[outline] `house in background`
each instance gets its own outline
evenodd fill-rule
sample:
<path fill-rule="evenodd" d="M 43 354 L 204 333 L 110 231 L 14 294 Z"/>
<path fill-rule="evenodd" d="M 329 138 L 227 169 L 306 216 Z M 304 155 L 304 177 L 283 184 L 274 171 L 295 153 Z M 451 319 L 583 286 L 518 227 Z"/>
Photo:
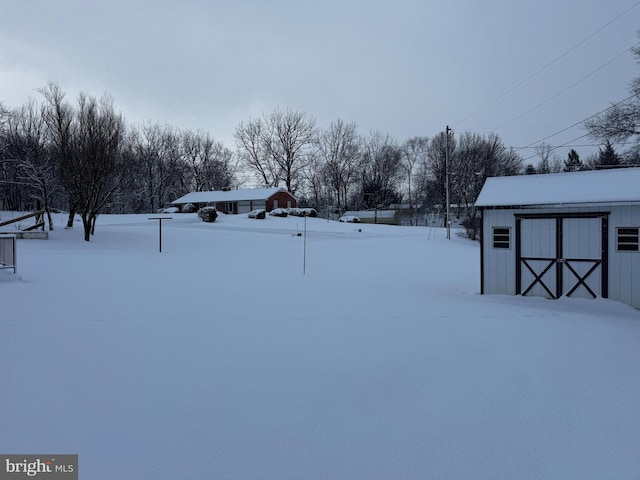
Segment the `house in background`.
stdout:
<path fill-rule="evenodd" d="M 400 216 L 397 210 L 385 210 L 379 209 L 377 210 L 362 210 L 346 211 L 344 216 L 351 217 L 358 217 L 361 223 L 383 224 L 394 225 L 400 225 Z"/>
<path fill-rule="evenodd" d="M 562 296 L 594 298 L 599 297 L 610 298 L 640 309 L 640 167 L 607 170 L 488 178 L 476 202 L 482 220 L 481 249 L 481 293 L 541 296 L 556 299 Z"/>
<path fill-rule="evenodd" d="M 171 206 L 176 206 L 182 210 L 185 205 L 192 204 L 198 209 L 205 206 L 215 206 L 218 212 L 229 214 L 240 214 L 247 213 L 256 209 L 264 209 L 268 212 L 276 208 L 293 208 L 297 206 L 296 198 L 283 187 L 229 190 L 194 192 L 189 193 L 171 202 Z"/>

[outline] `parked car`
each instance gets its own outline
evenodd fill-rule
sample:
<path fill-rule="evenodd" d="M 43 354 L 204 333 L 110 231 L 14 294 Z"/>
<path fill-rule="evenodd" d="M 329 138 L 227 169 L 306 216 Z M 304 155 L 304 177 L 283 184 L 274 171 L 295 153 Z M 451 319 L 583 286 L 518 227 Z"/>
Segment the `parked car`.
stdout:
<path fill-rule="evenodd" d="M 287 209 L 281 208 L 275 208 L 269 212 L 269 215 L 274 216 L 282 217 L 286 217 L 288 216 L 288 212 Z"/>
<path fill-rule="evenodd" d="M 359 217 L 350 215 L 346 215 L 339 218 L 339 222 L 354 223 L 361 223 L 361 221 Z"/>
<path fill-rule="evenodd" d="M 249 212 L 248 215 L 249 218 L 260 219 L 265 219 L 266 214 L 265 209 L 256 209 Z"/>

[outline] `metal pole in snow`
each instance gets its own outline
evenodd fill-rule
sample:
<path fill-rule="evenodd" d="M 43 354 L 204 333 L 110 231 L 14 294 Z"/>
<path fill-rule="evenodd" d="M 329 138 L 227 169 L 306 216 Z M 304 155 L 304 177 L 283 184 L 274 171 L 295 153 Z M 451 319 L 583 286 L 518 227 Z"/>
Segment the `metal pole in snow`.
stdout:
<path fill-rule="evenodd" d="M 174 217 L 149 217 L 150 220 L 158 220 L 159 222 L 159 253 L 163 252 L 162 251 L 162 220 L 170 220 Z"/>
<path fill-rule="evenodd" d="M 304 215 L 304 226 L 303 253 L 303 275 L 307 274 L 306 273 L 306 229 L 307 217 L 308 216 Z"/>
<path fill-rule="evenodd" d="M 447 239 L 451 240 L 450 239 L 450 226 L 451 224 L 449 216 L 450 216 L 450 203 L 449 180 L 449 134 L 451 130 L 448 125 L 446 127 L 445 136 L 445 159 L 446 181 L 446 219 Z"/>

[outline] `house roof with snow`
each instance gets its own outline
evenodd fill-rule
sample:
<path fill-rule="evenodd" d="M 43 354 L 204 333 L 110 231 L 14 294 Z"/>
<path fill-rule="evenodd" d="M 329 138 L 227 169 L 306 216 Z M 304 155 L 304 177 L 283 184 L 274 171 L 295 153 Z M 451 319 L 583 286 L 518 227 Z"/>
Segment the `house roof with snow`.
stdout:
<path fill-rule="evenodd" d="M 278 192 L 290 193 L 283 187 L 272 187 L 270 188 L 242 189 L 223 191 L 213 191 L 191 192 L 171 202 L 172 205 L 178 205 L 190 203 L 212 203 L 229 202 L 266 200 Z"/>
<path fill-rule="evenodd" d="M 357 211 L 346 211 L 344 216 L 356 216 L 361 219 L 386 218 L 393 218 L 396 214 L 396 210 L 359 210 Z"/>
<path fill-rule="evenodd" d="M 640 168 L 619 168 L 617 169 L 588 171 L 565 173 L 493 177 L 487 179 L 475 203 L 476 207 L 495 207 L 539 205 L 640 202 Z"/>

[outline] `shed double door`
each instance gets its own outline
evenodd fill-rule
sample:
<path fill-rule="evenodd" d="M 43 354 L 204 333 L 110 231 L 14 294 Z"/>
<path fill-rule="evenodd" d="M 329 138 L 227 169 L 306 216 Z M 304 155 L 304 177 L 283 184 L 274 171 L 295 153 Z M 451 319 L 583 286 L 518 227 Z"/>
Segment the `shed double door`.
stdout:
<path fill-rule="evenodd" d="M 544 297 L 556 299 L 562 296 L 594 298 L 598 296 L 607 297 L 607 269 L 606 265 L 607 231 L 607 218 L 600 214 L 583 216 L 529 217 L 523 216 L 516 219 L 516 290 L 518 294 Z"/>

